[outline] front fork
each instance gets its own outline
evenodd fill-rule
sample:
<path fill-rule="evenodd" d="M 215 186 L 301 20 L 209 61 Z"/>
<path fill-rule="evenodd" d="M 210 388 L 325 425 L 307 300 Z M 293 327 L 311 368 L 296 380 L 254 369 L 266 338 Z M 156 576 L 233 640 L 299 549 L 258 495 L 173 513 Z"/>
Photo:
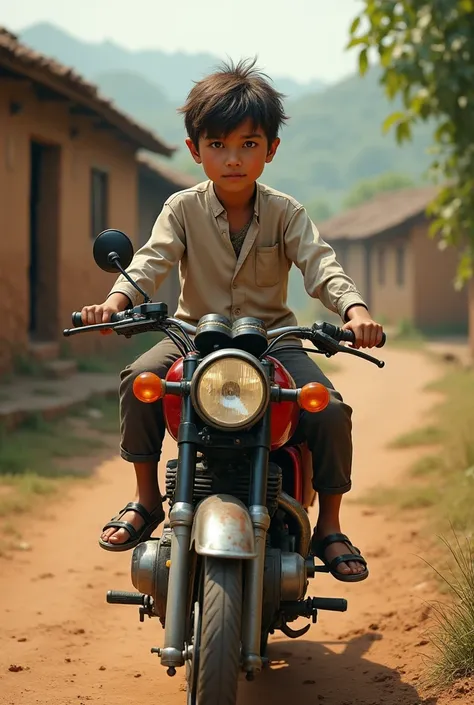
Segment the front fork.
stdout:
<path fill-rule="evenodd" d="M 190 397 L 186 396 L 183 400 L 182 418 L 178 441 L 178 468 L 175 501 L 170 513 L 170 526 L 172 530 L 171 556 L 165 624 L 165 644 L 160 651 L 161 665 L 168 667 L 168 675 L 174 675 L 177 667 L 184 665 L 191 555 L 190 549 L 194 512 L 192 501 L 196 460 L 196 444 L 190 441 L 189 429 L 193 424 L 194 411 Z M 242 644 L 243 668 L 250 678 L 262 669 L 261 648 L 261 630 L 263 599 L 263 586 L 266 540 L 270 519 L 266 504 L 269 458 L 271 438 L 270 413 L 269 408 L 258 428 L 253 461 L 249 512 L 254 530 L 256 557 L 245 561 L 245 590 L 242 623 Z M 196 357 L 187 357 L 184 361 L 184 380 L 191 380 L 198 363 Z M 270 361 L 263 361 L 268 376 L 272 381 L 274 368 Z"/>

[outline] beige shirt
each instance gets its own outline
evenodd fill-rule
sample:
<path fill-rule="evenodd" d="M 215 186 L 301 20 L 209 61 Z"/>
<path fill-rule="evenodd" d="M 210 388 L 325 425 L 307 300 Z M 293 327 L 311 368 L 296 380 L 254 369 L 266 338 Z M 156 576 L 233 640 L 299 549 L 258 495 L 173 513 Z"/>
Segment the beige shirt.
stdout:
<path fill-rule="evenodd" d="M 152 297 L 172 267 L 179 263 L 181 292 L 176 317 L 194 324 L 205 314 L 214 313 L 226 316 L 232 321 L 245 315 L 262 319 L 267 328 L 296 324 L 296 317 L 287 304 L 288 277 L 291 266 L 295 264 L 303 273 L 305 289 L 311 297 L 320 299 L 329 310 L 337 312 L 344 321 L 347 309 L 354 304 L 365 305 L 353 281 L 346 275 L 336 259 L 333 249 L 322 239 L 303 206 L 289 196 L 258 183 L 252 222 L 237 260 L 230 240 L 229 227 L 226 211 L 216 196 L 212 182 L 208 181 L 172 195 L 166 202 L 154 225 L 150 239 L 135 255 L 127 273 Z M 110 293 L 121 292 L 135 305 L 142 302 L 142 297 L 121 275 Z"/>

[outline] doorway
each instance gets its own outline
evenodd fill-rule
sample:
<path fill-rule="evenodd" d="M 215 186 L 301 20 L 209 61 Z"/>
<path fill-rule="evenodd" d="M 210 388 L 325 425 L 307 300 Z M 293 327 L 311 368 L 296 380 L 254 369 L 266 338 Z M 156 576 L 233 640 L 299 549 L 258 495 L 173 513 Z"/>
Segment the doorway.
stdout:
<path fill-rule="evenodd" d="M 59 252 L 60 151 L 58 146 L 47 145 L 33 140 L 30 146 L 31 167 L 30 192 L 30 251 L 29 274 L 29 335 L 31 340 L 35 342 L 56 340 L 58 335 L 59 315 L 58 296 L 59 284 L 58 280 Z"/>

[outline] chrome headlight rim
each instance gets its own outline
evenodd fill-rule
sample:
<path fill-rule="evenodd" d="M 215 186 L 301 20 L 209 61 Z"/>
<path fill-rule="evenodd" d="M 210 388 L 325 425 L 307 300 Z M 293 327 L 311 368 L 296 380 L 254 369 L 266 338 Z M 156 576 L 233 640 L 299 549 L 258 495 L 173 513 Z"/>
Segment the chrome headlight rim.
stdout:
<path fill-rule="evenodd" d="M 259 360 L 249 353 L 238 349 L 226 348 L 209 354 L 199 365 L 193 376 L 190 391 L 191 400 L 194 408 L 201 419 L 207 424 L 220 431 L 243 431 L 253 427 L 262 419 L 269 404 L 270 400 L 270 382 L 263 366 Z M 240 424 L 221 424 L 211 417 L 201 408 L 198 397 L 198 391 L 200 382 L 203 375 L 212 365 L 228 358 L 242 361 L 252 366 L 259 375 L 261 379 L 264 393 L 257 413 L 249 420 L 245 421 Z"/>

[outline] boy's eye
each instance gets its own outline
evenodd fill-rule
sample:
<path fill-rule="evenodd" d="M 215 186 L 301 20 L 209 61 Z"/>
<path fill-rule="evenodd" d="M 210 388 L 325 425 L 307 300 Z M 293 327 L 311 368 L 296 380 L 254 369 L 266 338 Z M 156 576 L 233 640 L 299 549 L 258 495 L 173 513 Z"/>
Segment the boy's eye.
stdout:
<path fill-rule="evenodd" d="M 257 144 L 255 141 L 249 140 L 244 143 L 244 147 L 248 148 L 252 148 L 258 145 Z"/>
<path fill-rule="evenodd" d="M 215 141 L 209 144 L 210 147 L 215 149 L 218 148 L 222 148 L 223 146 L 223 142 L 219 141 Z"/>

